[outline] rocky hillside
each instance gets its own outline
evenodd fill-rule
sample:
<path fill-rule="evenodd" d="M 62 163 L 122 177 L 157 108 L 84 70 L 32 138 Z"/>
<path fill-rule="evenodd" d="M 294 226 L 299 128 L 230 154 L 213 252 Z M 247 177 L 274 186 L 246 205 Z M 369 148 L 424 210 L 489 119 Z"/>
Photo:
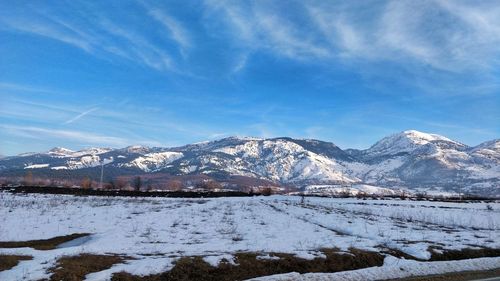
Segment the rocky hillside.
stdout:
<path fill-rule="evenodd" d="M 262 139 L 233 137 L 172 148 L 133 146 L 120 149 L 102 148 L 94 148 L 77 151 L 61 148 L 55 148 L 43 153 L 29 153 L 0 159 L 0 176 L 21 175 L 29 170 L 55 175 L 59 173 L 72 174 L 80 174 L 98 170 L 102 163 L 108 175 L 164 173 L 174 175 L 205 175 L 218 179 L 222 179 L 234 176 L 243 176 L 249 178 L 256 178 L 299 187 L 316 184 L 367 184 L 389 188 L 433 189 L 495 195 L 500 193 L 500 140 L 491 140 L 473 148 L 442 136 L 409 130 L 382 139 L 366 150 L 341 149 L 332 143 L 317 140 L 284 138 Z"/>

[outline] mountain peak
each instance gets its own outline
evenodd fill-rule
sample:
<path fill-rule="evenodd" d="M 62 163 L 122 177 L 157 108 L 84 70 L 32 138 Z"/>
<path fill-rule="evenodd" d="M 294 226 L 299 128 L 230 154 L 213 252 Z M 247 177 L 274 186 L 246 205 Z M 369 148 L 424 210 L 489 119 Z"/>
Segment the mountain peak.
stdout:
<path fill-rule="evenodd" d="M 74 153 L 74 151 L 63 147 L 55 147 L 51 149 L 46 153 L 50 154 L 65 155 L 66 155 Z"/>
<path fill-rule="evenodd" d="M 50 148 L 49 152 L 53 152 L 64 151 L 72 151 L 72 150 L 62 147 L 55 147 L 51 149 Z"/>
<path fill-rule="evenodd" d="M 225 138 L 221 139 L 222 140 L 228 140 L 245 141 L 255 141 L 264 140 L 260 138 L 245 136 L 241 136 L 235 135 L 233 136 L 229 136 Z"/>
<path fill-rule="evenodd" d="M 8 173 L 15 178 L 26 169 L 51 169 L 50 175 L 66 177 L 69 171 L 81 169 L 93 169 L 92 172 L 97 173 L 102 162 L 106 165 L 108 173 L 112 175 L 132 175 L 157 172 L 167 175 L 183 177 L 187 180 L 200 175 L 209 176 L 221 181 L 232 180 L 237 176 L 259 179 L 293 185 L 299 187 L 311 184 L 331 184 L 360 182 L 389 187 L 404 186 L 411 188 L 422 188 L 439 186 L 445 188 L 462 188 L 466 190 L 498 195 L 498 178 L 500 163 L 500 139 L 488 141 L 472 148 L 439 135 L 426 133 L 413 130 L 407 130 L 384 138 L 367 150 L 354 150 L 344 151 L 332 143 L 319 140 L 284 137 L 262 139 L 242 137 L 229 137 L 196 144 L 190 144 L 180 147 L 159 147 L 131 146 L 119 149 L 103 148 L 87 148 L 83 150 L 75 151 L 60 147 L 56 147 L 45 153 L 28 154 L 0 159 L 0 170 L 3 175 Z M 76 177 L 82 173 L 75 172 Z"/>
<path fill-rule="evenodd" d="M 416 148 L 429 143 L 438 141 L 451 143 L 459 145 L 463 145 L 459 143 L 440 135 L 421 132 L 416 130 L 407 130 L 402 132 L 391 135 L 380 140 L 367 150 L 371 154 L 376 154 L 393 155 L 401 153 L 407 153 L 411 152 L 416 149 Z"/>
<path fill-rule="evenodd" d="M 500 139 L 496 139 L 488 141 L 487 141 L 480 144 L 475 147 L 475 149 L 478 148 L 485 148 L 495 150 L 500 150 Z"/>
<path fill-rule="evenodd" d="M 140 145 L 132 145 L 124 148 L 123 150 L 128 152 L 131 153 L 147 153 L 150 149 L 149 147 Z"/>
<path fill-rule="evenodd" d="M 421 143 L 424 144 L 431 141 L 441 141 L 456 142 L 452 140 L 440 135 L 421 132 L 416 130 L 407 130 L 398 134 L 392 135 L 395 136 L 402 135 L 412 140 L 417 143 Z"/>

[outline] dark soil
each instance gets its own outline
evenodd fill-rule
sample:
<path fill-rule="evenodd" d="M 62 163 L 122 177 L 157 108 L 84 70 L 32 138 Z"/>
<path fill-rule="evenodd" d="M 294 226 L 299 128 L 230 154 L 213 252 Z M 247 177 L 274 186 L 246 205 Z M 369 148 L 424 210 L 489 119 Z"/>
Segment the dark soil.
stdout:
<path fill-rule="evenodd" d="M 0 271 L 8 270 L 16 266 L 20 261 L 25 260 L 30 260 L 34 257 L 30 256 L 12 255 L 0 255 Z"/>
<path fill-rule="evenodd" d="M 78 238 L 83 237 L 91 235 L 87 233 L 76 233 L 64 236 L 60 236 L 48 239 L 36 240 L 22 241 L 18 241 L 0 242 L 0 248 L 17 248 L 28 247 L 33 248 L 39 250 L 51 250 L 57 248 L 57 246 L 61 244 Z"/>
<path fill-rule="evenodd" d="M 447 250 L 442 253 L 437 253 L 432 251 L 431 257 L 430 261 L 436 261 L 457 260 L 470 259 L 474 258 L 489 257 L 500 257 L 500 249 L 484 248 L 479 249 L 473 249 L 451 250 Z"/>
<path fill-rule="evenodd" d="M 221 262 L 218 267 L 214 267 L 204 261 L 202 257 L 184 257 L 178 260 L 172 270 L 160 274 L 156 274 L 145 276 L 137 276 L 123 272 L 113 274 L 112 281 L 133 281 L 144 280 L 148 281 L 171 280 L 186 281 L 190 280 L 211 281 L 225 281 L 242 280 L 256 277 L 282 273 L 295 272 L 305 273 L 310 272 L 335 272 L 377 266 L 381 266 L 383 263 L 384 256 L 378 253 L 359 250 L 357 249 L 351 249 L 349 253 L 343 253 L 333 249 L 324 249 L 323 252 L 327 258 L 316 258 L 312 260 L 308 260 L 296 257 L 290 254 L 271 253 L 270 255 L 278 257 L 281 259 L 257 259 L 258 253 L 239 253 L 235 255 L 236 266 L 226 261 Z"/>
<path fill-rule="evenodd" d="M 114 255 L 104 255 L 83 254 L 76 256 L 64 257 L 60 258 L 54 268 L 48 270 L 53 273 L 50 278 L 51 281 L 58 281 L 62 280 L 67 281 L 82 281 L 86 275 L 90 273 L 102 271 L 108 269 L 115 264 L 123 262 L 126 258 L 126 257 Z"/>

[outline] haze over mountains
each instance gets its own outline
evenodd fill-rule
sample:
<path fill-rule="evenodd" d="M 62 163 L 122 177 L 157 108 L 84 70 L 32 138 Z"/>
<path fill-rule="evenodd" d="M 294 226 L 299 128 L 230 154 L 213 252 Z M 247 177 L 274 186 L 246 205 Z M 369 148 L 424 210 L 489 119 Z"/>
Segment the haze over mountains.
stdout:
<path fill-rule="evenodd" d="M 203 174 L 218 180 L 224 180 L 234 175 L 271 181 L 279 184 L 300 187 L 322 184 L 368 184 L 382 187 L 467 192 L 484 195 L 500 195 L 500 138 L 471 147 L 439 135 L 410 130 L 385 137 L 366 150 L 348 149 L 342 150 L 333 143 L 309 139 L 295 139 L 284 137 L 267 139 L 234 137 L 170 148 L 134 146 L 119 149 L 103 148 L 94 148 L 76 151 L 58 147 L 42 153 L 28 153 L 0 159 L 0 176 L 20 176 L 28 170 L 35 171 L 39 174 L 43 172 L 55 177 L 62 173 L 80 175 L 100 170 L 102 160 L 107 175 L 123 175 L 160 173 L 179 176 Z"/>

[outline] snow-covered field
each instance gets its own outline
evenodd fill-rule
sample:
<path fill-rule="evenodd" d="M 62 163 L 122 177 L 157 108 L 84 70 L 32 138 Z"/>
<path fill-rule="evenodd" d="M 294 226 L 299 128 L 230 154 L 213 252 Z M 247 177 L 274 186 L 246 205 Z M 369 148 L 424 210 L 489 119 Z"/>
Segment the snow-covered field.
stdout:
<path fill-rule="evenodd" d="M 381 251 L 387 248 L 396 249 L 425 261 L 431 257 L 430 246 L 437 251 L 479 247 L 500 248 L 500 203 L 451 203 L 418 201 L 315 198 L 306 198 L 304 203 L 299 197 L 286 196 L 198 199 L 78 197 L 58 195 L 15 195 L 8 193 L 0 193 L 0 241 L 18 241 L 44 239 L 76 233 L 92 233 L 91 237 L 54 250 L 42 251 L 29 248 L 0 249 L 0 254 L 17 254 L 33 256 L 33 260 L 23 261 L 11 270 L 0 272 L 0 280 L 36 280 L 48 277 L 47 269 L 53 266 L 58 258 L 64 255 L 76 255 L 81 253 L 122 254 L 135 258 L 104 271 L 87 275 L 87 280 L 105 280 L 115 272 L 124 271 L 136 274 L 148 274 L 168 271 L 176 259 L 183 256 L 203 256 L 205 260 L 215 266 L 223 257 L 231 261 L 235 252 L 259 252 L 265 258 L 269 252 L 291 253 L 299 257 L 311 259 L 322 255 L 320 248 L 338 248 L 346 251 L 351 247 L 374 251 Z M 425 268 L 440 268 L 449 270 L 454 268 L 483 269 L 487 265 L 500 265 L 500 258 L 486 258 L 479 261 L 460 261 L 454 266 L 449 262 L 427 262 Z M 389 269 L 401 261 L 401 266 L 416 267 L 389 255 L 383 267 Z M 366 269 L 352 272 L 352 276 L 364 276 L 370 280 L 374 270 L 384 269 Z M 349 273 L 343 273 L 342 280 L 348 280 Z"/>

